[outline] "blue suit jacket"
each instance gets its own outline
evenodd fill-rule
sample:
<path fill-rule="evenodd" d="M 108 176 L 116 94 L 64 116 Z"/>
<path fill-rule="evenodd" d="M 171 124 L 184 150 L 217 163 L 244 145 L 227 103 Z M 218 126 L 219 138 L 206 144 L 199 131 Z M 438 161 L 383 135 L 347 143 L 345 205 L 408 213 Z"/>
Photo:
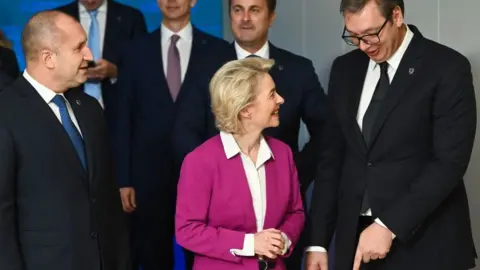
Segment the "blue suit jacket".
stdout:
<path fill-rule="evenodd" d="M 170 191 L 176 187 L 180 166 L 184 156 L 207 139 L 207 125 L 203 116 L 204 112 L 205 95 L 210 78 L 220 66 L 221 62 L 216 56 L 215 52 L 229 45 L 225 41 L 202 32 L 194 27 L 192 49 L 186 74 L 176 101 L 174 102 L 170 94 L 162 63 L 161 34 L 160 29 L 132 42 L 120 68 L 117 91 L 113 108 L 115 120 L 111 124 L 111 131 L 116 159 L 118 183 L 122 187 L 135 187 L 137 194 L 137 206 L 150 198 L 159 194 L 176 195 Z"/>

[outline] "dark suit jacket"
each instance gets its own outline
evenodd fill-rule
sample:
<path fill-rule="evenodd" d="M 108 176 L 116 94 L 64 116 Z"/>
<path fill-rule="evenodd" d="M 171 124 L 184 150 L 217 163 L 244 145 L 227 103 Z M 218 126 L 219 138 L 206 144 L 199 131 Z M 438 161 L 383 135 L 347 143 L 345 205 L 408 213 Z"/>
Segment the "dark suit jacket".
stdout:
<path fill-rule="evenodd" d="M 13 79 L 16 79 L 20 73 L 18 64 L 16 56 L 14 51 L 8 48 L 7 48 L 0 46 L 0 71 L 5 73 L 8 76 Z"/>
<path fill-rule="evenodd" d="M 204 108 L 203 100 L 208 83 L 215 70 L 219 68 L 220 62 L 215 60 L 214 53 L 221 47 L 226 46 L 227 42 L 202 32 L 194 27 L 192 49 L 186 74 L 179 94 L 175 102 L 171 97 L 165 76 L 162 62 L 161 33 L 160 29 L 140 39 L 133 41 L 120 69 L 114 114 L 116 118 L 113 122 L 112 132 L 117 169 L 118 182 L 121 187 L 135 187 L 137 194 L 137 209 L 148 207 L 157 207 L 150 200 L 164 200 L 169 203 L 174 211 L 175 189 L 182 160 L 185 155 L 207 139 L 205 119 L 198 116 L 203 114 Z M 173 219 L 173 212 L 167 215 Z M 159 209 L 151 209 L 157 213 Z"/>
<path fill-rule="evenodd" d="M 326 102 L 327 98 L 316 74 L 312 61 L 303 57 L 277 47 L 270 43 L 269 48 L 270 58 L 275 60 L 275 65 L 270 72 L 276 86 L 278 93 L 284 98 L 285 102 L 280 108 L 279 114 L 280 120 L 280 124 L 278 127 L 265 130 L 264 134 L 278 139 L 289 145 L 294 153 L 294 157 L 299 174 L 299 178 L 302 190 L 305 191 L 310 183 L 314 178 L 319 156 L 319 144 L 325 120 L 327 106 Z M 301 120 L 305 123 L 310 135 L 310 139 L 301 151 L 299 151 L 298 140 Z M 236 60 L 237 58 L 235 47 L 231 44 L 227 53 L 227 61 Z M 209 123 L 214 123 L 213 116 Z"/>
<path fill-rule="evenodd" d="M 4 72 L 0 70 L 0 92 L 6 87 L 11 84 L 14 80 Z"/>
<path fill-rule="evenodd" d="M 0 96 L 0 189 L 0 264 L 2 270 L 95 270 L 102 260 L 104 270 L 129 269 L 129 248 L 124 217 L 117 187 L 115 183 L 102 112 L 98 102 L 82 93 L 65 93 L 74 111 L 84 138 L 88 165 L 88 174 L 83 168 L 71 141 L 60 122 L 50 108 L 37 92 L 23 77 L 19 77 L 11 86 L 4 90 Z"/>
<path fill-rule="evenodd" d="M 356 121 L 357 111 L 369 60 L 362 51 L 356 50 L 336 59 L 332 67 L 329 88 L 329 94 L 333 110 L 326 128 L 325 147 L 314 187 L 310 228 L 311 234 L 310 245 L 328 247 L 336 224 L 335 270 L 351 269 L 356 247 L 356 229 L 365 188 L 367 184 L 373 217 L 377 217 L 397 236 L 386 259 L 387 269 L 437 269 L 467 269 L 473 266 L 476 254 L 472 238 L 467 198 L 463 179 L 470 157 L 476 129 L 476 106 L 470 65 L 468 60 L 456 51 L 424 38 L 415 26 L 410 26 L 414 36 L 399 66 L 373 128 L 371 145 L 367 149 Z"/>
<path fill-rule="evenodd" d="M 107 16 L 105 29 L 105 33 L 102 57 L 106 60 L 118 66 L 119 67 L 126 44 L 133 39 L 141 36 L 147 33 L 147 30 L 143 14 L 138 10 L 129 6 L 118 3 L 112 0 L 108 0 L 107 12 Z M 115 94 L 115 85 L 112 85 L 110 78 L 107 78 L 102 81 L 102 94 L 108 121 L 110 118 L 109 109 L 111 101 Z M 58 10 L 66 13 L 72 16 L 78 20 L 80 20 L 79 15 L 78 0 L 67 5 L 59 7 Z M 83 90 L 83 86 L 79 88 Z"/>

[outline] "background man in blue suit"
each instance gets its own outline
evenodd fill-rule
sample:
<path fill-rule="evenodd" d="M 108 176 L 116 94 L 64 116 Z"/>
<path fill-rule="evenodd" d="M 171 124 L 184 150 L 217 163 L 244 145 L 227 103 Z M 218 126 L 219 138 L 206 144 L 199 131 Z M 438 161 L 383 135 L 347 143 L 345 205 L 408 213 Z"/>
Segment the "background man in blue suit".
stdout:
<path fill-rule="evenodd" d="M 132 215 L 132 227 L 135 257 L 139 266 L 146 270 L 172 269 L 174 265 L 173 245 L 174 233 L 174 214 L 176 198 L 176 189 L 181 163 L 185 154 L 192 150 L 207 138 L 206 123 L 197 117 L 203 112 L 206 88 L 211 77 L 220 66 L 220 60 L 215 60 L 214 54 L 222 48 L 229 46 L 226 42 L 203 32 L 193 26 L 190 21 L 190 11 L 197 1 L 191 0 L 157 0 L 164 19 L 159 29 L 141 38 L 135 40 L 129 47 L 120 67 L 114 109 L 115 121 L 111 121 L 115 155 L 117 159 L 117 173 L 124 210 Z M 187 267 L 191 268 L 191 260 L 188 260 Z"/>
<path fill-rule="evenodd" d="M 316 165 L 319 157 L 319 140 L 325 120 L 326 96 L 316 74 L 311 60 L 305 58 L 276 47 L 268 41 L 268 31 L 275 18 L 276 0 L 229 0 L 229 7 L 232 30 L 235 40 L 230 46 L 228 53 L 228 60 L 242 59 L 248 57 L 258 57 L 275 59 L 276 63 L 270 73 L 275 82 L 278 93 L 286 100 L 280 110 L 280 124 L 277 128 L 265 130 L 265 134 L 281 140 L 289 145 L 292 149 L 298 170 L 302 193 L 305 203 L 305 192 L 314 177 Z M 300 269 L 304 246 L 300 240 L 294 252 L 286 262 L 288 269 Z M 305 123 L 311 138 L 300 152 L 298 144 L 299 133 L 301 120 Z"/>
<path fill-rule="evenodd" d="M 58 10 L 66 13 L 77 19 L 81 24 L 87 34 L 89 46 L 94 57 L 95 66 L 90 68 L 88 72 L 89 81 L 79 88 L 98 100 L 104 109 L 108 120 L 111 119 L 110 109 L 111 101 L 115 92 L 114 84 L 118 76 L 117 66 L 120 64 L 123 46 L 128 42 L 134 38 L 146 34 L 147 30 L 143 14 L 137 9 L 118 3 L 112 0 L 78 0 L 64 6 L 59 7 Z"/>

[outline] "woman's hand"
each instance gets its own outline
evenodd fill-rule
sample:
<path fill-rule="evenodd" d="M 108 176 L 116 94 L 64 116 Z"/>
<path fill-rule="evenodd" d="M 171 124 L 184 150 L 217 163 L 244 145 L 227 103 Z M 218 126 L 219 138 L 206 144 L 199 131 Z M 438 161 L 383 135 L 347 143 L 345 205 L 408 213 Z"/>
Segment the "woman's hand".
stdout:
<path fill-rule="evenodd" d="M 281 255 L 284 248 L 285 244 L 284 238 L 282 236 L 280 231 L 275 229 L 268 229 L 259 232 L 254 235 L 254 248 L 255 254 L 266 257 L 270 259 L 276 259 L 278 255 Z"/>

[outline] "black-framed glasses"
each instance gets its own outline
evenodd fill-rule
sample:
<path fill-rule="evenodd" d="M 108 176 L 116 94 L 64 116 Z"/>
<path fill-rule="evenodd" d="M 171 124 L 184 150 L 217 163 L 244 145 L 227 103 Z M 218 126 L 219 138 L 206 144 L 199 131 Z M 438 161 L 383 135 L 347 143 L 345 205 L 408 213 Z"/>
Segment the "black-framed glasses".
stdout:
<path fill-rule="evenodd" d="M 342 35 L 342 39 L 349 45 L 353 46 L 357 46 L 362 42 L 368 45 L 371 45 L 376 44 L 380 42 L 380 34 L 390 18 L 390 16 L 386 18 L 384 22 L 380 28 L 376 33 L 372 34 L 368 34 L 360 36 L 346 35 L 347 30 L 345 25 L 344 28 Z"/>

